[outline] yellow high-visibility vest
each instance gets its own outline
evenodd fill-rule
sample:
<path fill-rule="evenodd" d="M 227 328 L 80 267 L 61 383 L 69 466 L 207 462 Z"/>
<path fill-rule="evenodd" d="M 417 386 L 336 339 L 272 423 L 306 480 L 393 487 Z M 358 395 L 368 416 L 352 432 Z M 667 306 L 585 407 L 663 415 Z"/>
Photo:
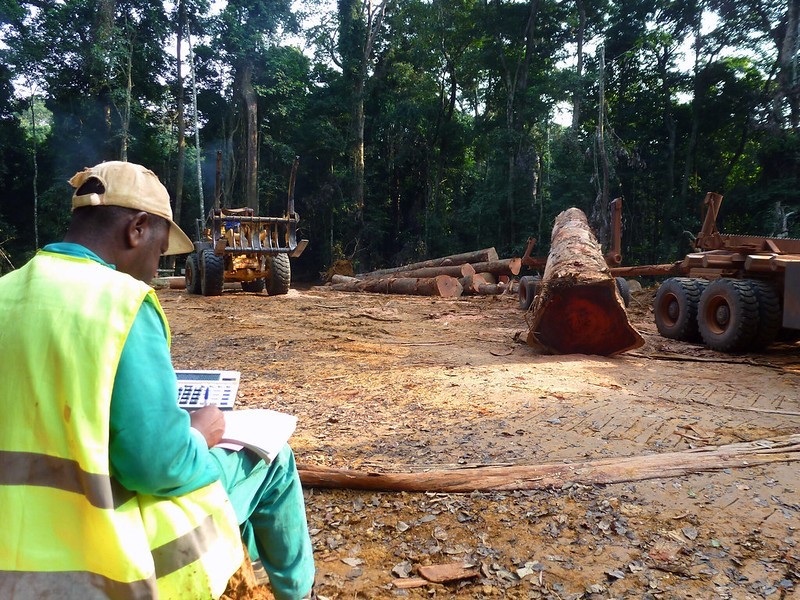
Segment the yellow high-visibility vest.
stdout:
<path fill-rule="evenodd" d="M 0 278 L 0 347 L 4 351 L 0 371 L 0 508 L 3 514 L 2 541 L 0 545 L 0 598 L 28 598 L 55 597 L 67 599 L 218 598 L 243 559 L 240 533 L 231 503 L 219 482 L 179 497 L 155 497 L 128 492 L 111 477 L 109 462 L 109 425 L 110 403 L 117 366 L 127 335 L 143 301 L 152 302 L 162 317 L 169 342 L 169 329 L 155 293 L 145 284 L 94 261 L 41 251 L 25 267 Z"/>

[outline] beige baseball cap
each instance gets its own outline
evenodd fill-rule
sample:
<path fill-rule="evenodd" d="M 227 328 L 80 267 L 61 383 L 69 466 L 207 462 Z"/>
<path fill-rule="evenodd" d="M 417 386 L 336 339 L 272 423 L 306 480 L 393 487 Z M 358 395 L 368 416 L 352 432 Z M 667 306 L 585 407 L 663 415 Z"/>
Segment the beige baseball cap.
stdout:
<path fill-rule="evenodd" d="M 76 189 L 72 199 L 72 209 L 88 206 L 114 205 L 142 211 L 162 217 L 169 221 L 170 227 L 168 249 L 163 255 L 186 254 L 194 251 L 193 243 L 172 219 L 172 212 L 168 191 L 153 172 L 138 164 L 118 161 L 108 161 L 76 173 L 68 182 Z"/>

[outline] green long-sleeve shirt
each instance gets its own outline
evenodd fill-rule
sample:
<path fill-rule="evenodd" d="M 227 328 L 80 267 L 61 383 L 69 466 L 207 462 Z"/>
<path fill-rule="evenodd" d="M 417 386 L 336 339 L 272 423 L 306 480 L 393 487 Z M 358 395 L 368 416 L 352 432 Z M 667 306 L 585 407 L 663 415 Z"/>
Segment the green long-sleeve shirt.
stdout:
<path fill-rule="evenodd" d="M 151 301 L 146 300 L 140 308 L 125 343 L 117 370 L 110 407 L 110 435 L 109 452 L 112 475 L 126 488 L 140 493 L 166 496 L 181 495 L 209 484 L 219 478 L 219 468 L 202 435 L 191 428 L 189 414 L 177 406 L 177 383 L 166 340 L 166 332 L 159 314 Z M 94 260 L 110 268 L 115 268 L 81 245 L 66 243 L 58 243 L 45 246 L 46 251 Z"/>

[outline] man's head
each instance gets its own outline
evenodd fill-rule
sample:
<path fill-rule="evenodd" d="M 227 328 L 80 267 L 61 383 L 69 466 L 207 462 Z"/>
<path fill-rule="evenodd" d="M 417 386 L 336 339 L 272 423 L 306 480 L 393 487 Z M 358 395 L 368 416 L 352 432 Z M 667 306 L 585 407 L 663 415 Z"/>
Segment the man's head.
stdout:
<path fill-rule="evenodd" d="M 155 275 L 160 255 L 188 253 L 194 250 L 189 239 L 172 220 L 172 212 L 167 191 L 152 171 L 133 163 L 111 161 L 80 171 L 68 181 L 76 189 L 72 199 L 73 217 L 69 232 L 65 239 L 86 245 L 120 270 L 148 282 Z"/>

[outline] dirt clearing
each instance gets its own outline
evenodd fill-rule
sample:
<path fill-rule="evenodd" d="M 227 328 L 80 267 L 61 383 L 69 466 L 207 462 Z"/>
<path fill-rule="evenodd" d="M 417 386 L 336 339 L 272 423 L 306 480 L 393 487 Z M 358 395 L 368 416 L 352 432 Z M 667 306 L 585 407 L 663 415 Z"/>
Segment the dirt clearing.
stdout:
<path fill-rule="evenodd" d="M 726 355 L 658 337 L 650 311 L 653 289 L 634 294 L 630 320 L 647 341 L 642 349 L 616 358 L 541 355 L 523 343 L 528 326 L 514 296 L 449 299 L 342 293 L 314 287 L 280 297 L 226 290 L 221 297 L 190 296 L 179 290 L 158 290 L 173 331 L 173 362 L 178 369 L 232 369 L 242 371 L 239 407 L 267 407 L 296 414 L 300 422 L 291 442 L 299 462 L 365 471 L 417 472 L 436 469 L 581 461 L 675 451 L 800 433 L 800 347 L 783 343 L 762 354 Z M 375 492 L 308 489 L 307 508 L 317 562 L 319 595 L 329 598 L 800 598 L 800 497 L 797 461 L 606 486 L 565 483 L 560 489 L 462 494 Z M 478 576 L 450 583 L 400 590 L 395 583 L 415 577 L 420 565 L 474 564 Z"/>

